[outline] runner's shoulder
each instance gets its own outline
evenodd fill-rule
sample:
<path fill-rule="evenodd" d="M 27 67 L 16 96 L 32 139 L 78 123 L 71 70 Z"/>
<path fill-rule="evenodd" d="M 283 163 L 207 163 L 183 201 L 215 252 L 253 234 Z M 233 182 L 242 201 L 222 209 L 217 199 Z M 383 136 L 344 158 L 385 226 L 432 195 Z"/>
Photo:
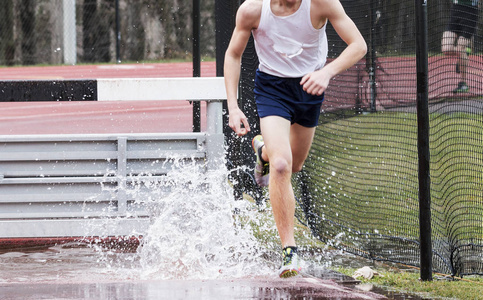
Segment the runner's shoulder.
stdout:
<path fill-rule="evenodd" d="M 258 27 L 261 15 L 263 0 L 247 0 L 241 5 L 240 6 L 237 12 L 237 22 L 240 21 L 246 24 L 250 24 L 250 27 L 254 28 Z"/>

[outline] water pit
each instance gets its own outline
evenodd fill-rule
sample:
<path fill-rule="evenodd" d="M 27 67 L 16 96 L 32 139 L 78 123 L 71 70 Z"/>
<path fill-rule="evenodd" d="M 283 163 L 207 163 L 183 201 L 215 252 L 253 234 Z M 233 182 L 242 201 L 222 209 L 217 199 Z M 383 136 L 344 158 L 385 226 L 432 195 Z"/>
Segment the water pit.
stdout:
<path fill-rule="evenodd" d="M 325 299 L 325 294 L 336 295 L 341 299 L 384 299 L 380 295 L 363 292 L 342 286 L 336 283 L 354 283 L 351 279 L 327 269 L 329 265 L 363 266 L 363 262 L 338 251 L 323 249 L 319 251 L 302 251 L 304 276 L 288 280 L 279 279 L 276 273 L 281 260 L 277 235 L 262 242 L 254 236 L 254 225 L 260 234 L 274 235 L 274 222 L 267 222 L 266 212 L 260 212 L 256 204 L 249 201 L 235 201 L 225 170 L 201 172 L 198 165 L 186 164 L 168 174 L 162 184 L 171 190 L 168 195 L 154 183 L 146 184 L 141 182 L 129 192 L 145 204 L 152 215 L 151 225 L 137 248 L 136 240 L 124 240 L 124 246 L 108 247 L 109 243 L 97 243 L 70 242 L 42 248 L 7 250 L 0 252 L 0 292 L 4 295 L 1 299 L 39 299 L 39 294 L 44 299 L 227 299 L 238 296 L 242 299 L 288 299 L 302 296 L 308 299 Z"/>

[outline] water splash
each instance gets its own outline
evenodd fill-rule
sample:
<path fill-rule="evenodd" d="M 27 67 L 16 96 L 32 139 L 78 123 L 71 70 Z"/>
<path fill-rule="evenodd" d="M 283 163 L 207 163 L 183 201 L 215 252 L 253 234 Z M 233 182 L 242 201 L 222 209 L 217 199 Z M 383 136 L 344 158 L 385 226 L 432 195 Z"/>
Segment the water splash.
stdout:
<path fill-rule="evenodd" d="M 257 218 L 256 211 L 250 201 L 234 201 L 233 191 L 227 180 L 228 172 L 223 164 L 219 170 L 206 171 L 199 164 L 173 159 L 173 169 L 159 182 L 146 184 L 139 182 L 139 188 L 130 193 L 143 193 L 143 203 L 151 214 L 151 224 L 137 252 L 141 268 L 140 275 L 141 279 L 205 279 L 242 277 L 257 275 L 273 274 L 273 270 L 264 258 L 267 251 L 253 235 L 249 220 Z"/>

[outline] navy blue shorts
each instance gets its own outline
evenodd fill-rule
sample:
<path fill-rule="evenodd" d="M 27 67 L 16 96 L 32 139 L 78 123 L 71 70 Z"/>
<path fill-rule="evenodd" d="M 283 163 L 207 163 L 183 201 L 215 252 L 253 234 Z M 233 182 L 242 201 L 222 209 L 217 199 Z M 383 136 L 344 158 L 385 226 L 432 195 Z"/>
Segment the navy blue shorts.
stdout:
<path fill-rule="evenodd" d="M 269 116 L 279 116 L 289 120 L 292 124 L 296 123 L 305 127 L 317 127 L 322 103 L 324 99 L 324 93 L 320 96 L 315 95 L 311 95 L 304 91 L 300 84 L 301 78 L 283 78 L 271 75 L 257 70 L 255 78 L 255 86 L 254 91 L 259 117 L 262 118 Z"/>

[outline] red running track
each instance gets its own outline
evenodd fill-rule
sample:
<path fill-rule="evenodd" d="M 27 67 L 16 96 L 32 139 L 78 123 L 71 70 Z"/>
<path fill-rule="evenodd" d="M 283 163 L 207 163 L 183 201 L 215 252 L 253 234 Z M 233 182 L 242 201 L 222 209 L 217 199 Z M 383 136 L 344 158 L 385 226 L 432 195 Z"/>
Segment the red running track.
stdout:
<path fill-rule="evenodd" d="M 190 132 L 192 128 L 192 105 L 187 101 L 116 101 L 114 102 L 16 102 L 0 103 L 0 135 L 31 134 L 86 134 L 109 133 L 146 133 L 169 132 Z M 192 63 L 188 62 L 177 63 L 126 64 L 114 65 L 49 66 L 45 67 L 6 67 L 0 68 L 0 80 L 35 80 L 121 78 L 185 77 L 192 77 Z M 201 76 L 206 77 L 216 76 L 216 62 L 202 62 L 201 67 Z M 202 131 L 206 128 L 205 113 L 206 107 L 202 101 L 201 108 Z"/>

